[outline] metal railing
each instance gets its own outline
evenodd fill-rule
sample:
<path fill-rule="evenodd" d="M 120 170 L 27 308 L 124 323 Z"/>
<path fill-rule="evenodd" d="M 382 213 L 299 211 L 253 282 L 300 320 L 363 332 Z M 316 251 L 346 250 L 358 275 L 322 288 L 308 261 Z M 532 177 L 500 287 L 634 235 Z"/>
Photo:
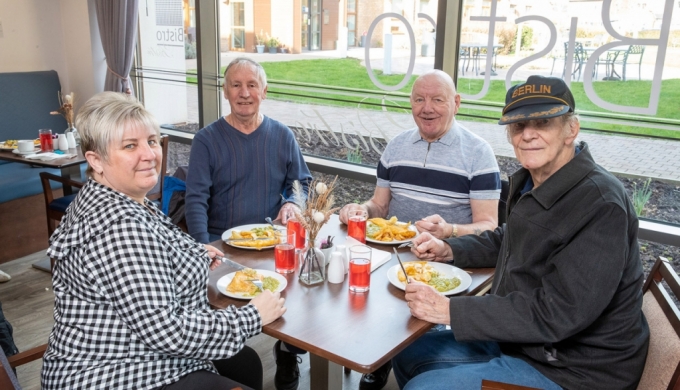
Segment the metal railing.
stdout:
<path fill-rule="evenodd" d="M 303 153 L 305 161 L 311 171 L 338 176 L 368 183 L 376 184 L 376 172 L 374 167 L 306 154 Z M 680 225 L 641 218 L 639 225 L 639 239 L 650 241 L 666 245 L 670 245 L 680 247 Z M 162 133 L 169 135 L 171 142 L 176 142 L 191 145 L 194 134 L 183 131 L 162 128 Z"/>

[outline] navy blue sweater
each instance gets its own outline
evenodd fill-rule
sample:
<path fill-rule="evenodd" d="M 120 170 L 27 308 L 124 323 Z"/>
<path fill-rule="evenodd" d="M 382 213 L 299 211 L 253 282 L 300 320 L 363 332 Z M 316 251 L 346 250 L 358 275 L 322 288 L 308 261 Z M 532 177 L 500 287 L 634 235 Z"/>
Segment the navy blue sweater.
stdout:
<path fill-rule="evenodd" d="M 209 243 L 209 233 L 221 235 L 227 229 L 244 224 L 263 223 L 265 217 L 275 218 L 283 204 L 292 197 L 292 185 L 295 180 L 302 182 L 305 193 L 311 176 L 292 132 L 288 127 L 264 115 L 263 123 L 252 134 L 244 134 L 229 125 L 223 117 L 198 132 L 193 140 L 187 177 L 186 202 L 186 219 L 189 232 L 198 242 Z"/>

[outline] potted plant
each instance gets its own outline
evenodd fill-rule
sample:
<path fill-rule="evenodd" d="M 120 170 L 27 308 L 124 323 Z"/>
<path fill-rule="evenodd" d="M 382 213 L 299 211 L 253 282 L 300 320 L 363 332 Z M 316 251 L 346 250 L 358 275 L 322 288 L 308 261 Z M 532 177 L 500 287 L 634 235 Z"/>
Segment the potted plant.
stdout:
<path fill-rule="evenodd" d="M 262 29 L 258 35 L 257 32 L 255 36 L 256 40 L 256 47 L 257 53 L 261 54 L 264 53 L 265 43 L 265 36 Z"/>
<path fill-rule="evenodd" d="M 274 54 L 278 52 L 277 51 L 279 44 L 279 40 L 275 37 L 270 37 L 267 43 L 269 48 L 269 52 L 270 54 Z"/>
<path fill-rule="evenodd" d="M 289 49 L 287 48 L 285 44 L 281 43 L 279 47 L 281 53 L 289 53 Z"/>

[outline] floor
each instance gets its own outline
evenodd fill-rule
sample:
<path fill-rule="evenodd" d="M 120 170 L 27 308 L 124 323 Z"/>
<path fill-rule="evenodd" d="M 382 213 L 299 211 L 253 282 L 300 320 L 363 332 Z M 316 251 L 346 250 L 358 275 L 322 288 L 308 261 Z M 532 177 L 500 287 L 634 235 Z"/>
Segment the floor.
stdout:
<path fill-rule="evenodd" d="M 30 264 L 45 257 L 45 251 L 41 251 L 3 264 L 2 269 L 12 275 L 12 280 L 6 283 L 0 284 L 0 299 L 5 315 L 14 328 L 14 336 L 17 347 L 23 351 L 47 342 L 53 323 L 53 308 L 54 296 L 51 286 L 51 278 L 49 274 L 32 268 Z M 272 348 L 276 340 L 262 333 L 251 339 L 246 343 L 255 349 L 261 357 L 264 369 L 264 390 L 274 390 L 273 379 L 275 372 L 275 365 L 272 354 Z M 40 389 L 40 370 L 43 361 L 39 360 L 17 368 L 17 373 L 21 386 L 26 390 Z M 309 354 L 302 355 L 302 362 L 300 366 L 301 376 L 299 390 L 305 390 L 310 389 L 309 371 Z M 358 389 L 360 374 L 355 372 L 345 376 L 343 389 Z M 398 388 L 392 373 L 385 390 L 394 390 Z"/>

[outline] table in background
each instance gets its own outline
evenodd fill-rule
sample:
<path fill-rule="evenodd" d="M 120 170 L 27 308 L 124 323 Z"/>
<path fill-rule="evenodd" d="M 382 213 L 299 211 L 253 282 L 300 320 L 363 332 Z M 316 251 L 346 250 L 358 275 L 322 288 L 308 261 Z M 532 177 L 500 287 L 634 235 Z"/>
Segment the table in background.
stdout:
<path fill-rule="evenodd" d="M 71 158 L 58 158 L 53 160 L 47 161 L 27 159 L 24 156 L 16 154 L 11 151 L 0 151 L 0 160 L 3 160 L 36 166 L 50 168 L 61 169 L 61 177 L 77 181 L 82 180 L 81 176 L 80 165 L 87 162 L 79 145 L 75 149 L 69 149 L 68 153 L 77 155 Z M 47 272 L 51 272 L 50 258 L 46 258 L 33 264 L 33 267 Z M 71 195 L 73 191 L 70 185 L 63 185 L 63 191 L 64 195 Z"/>
<path fill-rule="evenodd" d="M 263 333 L 310 352 L 311 389 L 342 389 L 342 366 L 363 373 L 373 372 L 430 329 L 434 324 L 414 318 L 405 303 L 404 292 L 390 284 L 387 277 L 387 270 L 397 263 L 396 256 L 392 255 L 391 260 L 372 272 L 369 293 L 350 293 L 348 287 L 348 274 L 342 284 L 321 283 L 313 286 L 305 286 L 299 282 L 297 272 L 284 275 L 289 283 L 281 295 L 286 298 L 287 310 L 283 317 L 263 328 Z M 226 257 L 242 265 L 255 269 L 274 270 L 274 250 L 254 251 L 234 248 L 219 241 L 210 243 L 223 251 Z M 229 298 L 216 290 L 216 283 L 219 278 L 233 271 L 233 267 L 224 264 L 210 273 L 208 289 L 209 302 L 215 308 L 221 309 L 230 305 L 243 306 L 249 301 Z M 471 269 L 472 284 L 463 295 L 477 295 L 487 292 L 493 278 L 494 268 Z M 342 243 L 346 234 L 346 226 L 340 223 L 337 215 L 333 215 L 330 221 L 320 230 L 319 237 L 336 236 L 335 243 Z M 402 261 L 416 260 L 415 256 L 407 248 L 399 250 Z M 391 252 L 393 245 L 376 245 L 368 243 L 372 247 Z"/>
<path fill-rule="evenodd" d="M 475 75 L 484 75 L 485 71 L 479 72 L 479 63 L 482 56 L 481 50 L 488 49 L 488 43 L 460 43 L 461 53 L 461 59 L 466 60 L 469 64 L 465 65 L 463 60 L 462 69 L 462 75 L 468 68 L 471 60 L 473 63 L 473 70 L 475 71 Z M 492 56 L 492 60 L 491 75 L 495 77 L 497 49 L 503 47 L 502 45 L 494 44 L 492 48 L 493 51 Z"/>
<path fill-rule="evenodd" d="M 603 52 L 600 56 L 604 55 L 605 57 L 604 62 L 606 69 L 605 77 L 601 79 L 607 81 L 612 81 L 621 80 L 621 76 L 616 72 L 615 67 L 616 62 L 619 56 L 626 52 L 628 48 L 624 49 L 610 49 Z M 593 52 L 599 48 L 595 47 L 584 47 L 583 49 L 585 53 L 585 62 L 589 59 Z M 602 63 L 599 58 L 598 58 L 595 64 L 595 72 L 598 66 Z"/>
<path fill-rule="evenodd" d="M 49 168 L 60 169 L 62 177 L 77 181 L 82 180 L 81 176 L 80 165 L 87 162 L 79 146 L 74 149 L 70 149 L 65 153 L 78 154 L 74 157 L 70 158 L 65 157 L 47 161 L 27 159 L 24 156 L 16 154 L 11 151 L 0 151 L 0 160 L 8 161 Z M 64 195 L 71 195 L 73 192 L 71 186 L 63 186 Z"/>

